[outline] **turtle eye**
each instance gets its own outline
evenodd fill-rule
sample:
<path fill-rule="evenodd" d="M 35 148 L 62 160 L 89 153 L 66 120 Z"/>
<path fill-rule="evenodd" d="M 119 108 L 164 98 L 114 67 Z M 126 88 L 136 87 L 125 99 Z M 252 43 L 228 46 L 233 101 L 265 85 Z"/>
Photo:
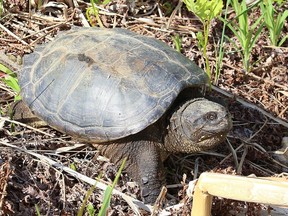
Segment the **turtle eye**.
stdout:
<path fill-rule="evenodd" d="M 213 121 L 213 120 L 217 119 L 217 113 L 215 112 L 209 112 L 205 115 L 205 119 L 209 121 Z"/>

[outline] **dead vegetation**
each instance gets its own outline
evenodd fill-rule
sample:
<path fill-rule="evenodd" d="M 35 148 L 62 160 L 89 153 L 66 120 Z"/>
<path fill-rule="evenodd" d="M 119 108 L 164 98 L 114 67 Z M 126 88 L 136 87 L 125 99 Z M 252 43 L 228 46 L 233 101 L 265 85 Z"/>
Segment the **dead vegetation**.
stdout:
<path fill-rule="evenodd" d="M 189 215 L 191 210 L 191 199 L 186 196 L 187 183 L 196 178 L 204 171 L 208 171 L 231 174 L 265 176 L 277 176 L 283 172 L 288 172 L 288 163 L 285 157 L 285 142 L 283 138 L 288 136 L 288 63 L 287 44 L 280 48 L 270 47 L 267 38 L 267 33 L 264 29 L 253 51 L 252 60 L 255 64 L 249 74 L 243 74 L 241 59 L 229 43 L 225 43 L 225 52 L 221 74 L 217 84 L 220 89 L 211 93 L 213 97 L 221 97 L 227 104 L 232 115 L 234 127 L 225 143 L 212 151 L 191 155 L 173 155 L 166 161 L 166 167 L 168 186 L 167 200 L 159 206 L 157 214 L 170 205 L 176 205 L 172 208 L 164 210 L 172 215 Z M 37 204 L 42 215 L 76 215 L 90 186 L 78 173 L 93 179 L 101 175 L 101 181 L 111 185 L 118 169 L 101 157 L 96 150 L 88 146 L 79 146 L 68 137 L 47 127 L 41 129 L 44 133 L 22 124 L 13 123 L 6 118 L 0 117 L 0 212 L 5 215 L 35 215 Z M 9 0 L 3 2 L 4 11 L 0 20 L 0 39 L 1 55 L 6 54 L 18 64 L 24 54 L 31 53 L 37 44 L 49 42 L 58 34 L 75 26 L 89 26 L 86 16 L 87 8 L 91 8 L 91 4 L 84 1 L 46 1 L 41 5 L 37 5 L 37 1 L 30 5 L 26 0 L 13 1 Z M 182 44 L 181 52 L 200 66 L 204 68 L 204 59 L 197 45 L 195 33 L 202 30 L 200 22 L 178 1 L 171 1 L 169 5 L 162 1 L 137 1 L 133 4 L 121 0 L 98 6 L 99 18 L 104 27 L 122 27 L 151 37 L 155 37 L 174 47 L 173 37 L 180 35 Z M 150 215 L 145 211 L 127 203 L 127 199 L 139 199 L 139 189 L 124 172 L 116 188 L 118 195 L 113 196 L 109 215 L 133 215 L 137 214 Z M 258 215 L 261 205 L 214 198 L 212 215 L 234 215 L 240 209 L 247 208 L 247 215 Z M 212 69 L 216 57 L 215 50 L 221 34 L 221 23 L 215 20 L 211 32 L 211 40 L 208 48 Z M 13 101 L 14 93 L 0 82 L 1 115 L 9 113 L 10 105 Z M 97 211 L 102 203 L 102 192 L 97 188 L 89 199 Z M 98 17 L 90 14 L 90 22 L 94 25 L 99 26 Z M 76 176 L 68 170 L 73 166 L 76 170 Z M 286 22 L 283 34 L 287 34 L 288 27 Z M 277 153 L 283 160 L 273 157 Z M 125 198 L 122 193 L 133 198 Z"/>

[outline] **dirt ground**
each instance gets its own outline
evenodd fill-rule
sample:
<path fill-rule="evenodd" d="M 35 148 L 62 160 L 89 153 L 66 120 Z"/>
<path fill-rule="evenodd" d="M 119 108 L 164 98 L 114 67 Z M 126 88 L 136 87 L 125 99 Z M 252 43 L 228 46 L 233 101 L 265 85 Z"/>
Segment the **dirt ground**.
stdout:
<path fill-rule="evenodd" d="M 224 46 L 225 51 L 221 73 L 213 91 L 209 93 L 211 97 L 219 98 L 226 103 L 233 120 L 233 128 L 229 134 L 226 142 L 211 151 L 188 155 L 170 155 L 165 164 L 168 193 L 158 209 L 156 215 L 164 209 L 172 215 L 190 215 L 192 200 L 186 194 L 188 182 L 199 177 L 204 171 L 246 176 L 253 175 L 265 177 L 276 176 L 287 179 L 288 159 L 284 153 L 288 135 L 288 40 L 280 47 L 270 46 L 267 32 L 264 28 L 251 54 L 252 70 L 248 73 L 244 73 L 241 57 L 227 40 Z M 0 215 L 35 215 L 38 207 L 41 215 L 76 215 L 91 185 L 86 183 L 81 176 L 76 177 L 67 171 L 66 167 L 92 179 L 102 176 L 100 181 L 110 185 L 115 178 L 118 168 L 100 155 L 96 149 L 73 140 L 68 136 L 45 126 L 39 130 L 17 122 L 10 121 L 7 115 L 16 94 L 0 80 L 0 101 L 1 105 L 0 134 Z M 89 26 L 86 16 L 87 9 L 92 5 L 84 1 L 47 1 L 40 5 L 36 5 L 41 1 L 32 2 L 30 7 L 27 0 L 7 0 L 2 3 L 4 8 L 0 21 L 0 39 L 1 55 L 5 54 L 18 62 L 24 54 L 32 53 L 36 45 L 51 41 L 59 32 L 68 30 L 73 26 Z M 181 52 L 204 69 L 205 60 L 197 45 L 195 34 L 202 29 L 201 23 L 177 1 L 137 1 L 133 4 L 128 1 L 118 0 L 99 6 L 99 18 L 105 28 L 120 27 L 151 37 L 158 38 L 174 48 L 173 38 L 178 35 L 181 39 Z M 218 198 L 213 199 L 212 215 L 235 215 L 245 208 L 246 215 L 260 215 L 260 210 L 271 211 L 267 206 Z M 215 71 L 216 49 L 220 40 L 223 25 L 216 19 L 212 24 L 208 49 L 208 53 L 212 70 Z M 108 215 L 136 215 L 135 210 L 119 195 L 113 195 Z M 115 189 L 135 199 L 140 199 L 139 188 L 124 171 Z M 88 200 L 98 212 L 102 204 L 103 191 L 96 188 Z M 98 27 L 97 17 L 92 14 L 89 22 Z M 288 23 L 286 21 L 282 35 L 287 35 Z M 261 13 L 255 9 L 250 17 L 256 17 Z M 287 10 L 288 5 L 284 4 L 278 11 Z M 139 210 L 141 215 L 151 215 L 144 210 Z M 226 34 L 233 39 L 232 33 L 227 30 Z M 230 18 L 236 15 L 231 11 Z M 0 77 L 5 75 L 0 71 Z M 174 206 L 168 210 L 167 206 Z"/>

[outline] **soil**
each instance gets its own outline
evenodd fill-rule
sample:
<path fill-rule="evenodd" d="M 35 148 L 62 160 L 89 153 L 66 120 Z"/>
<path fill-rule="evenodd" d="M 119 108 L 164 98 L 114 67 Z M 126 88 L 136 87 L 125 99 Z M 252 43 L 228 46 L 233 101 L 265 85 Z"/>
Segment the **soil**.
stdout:
<path fill-rule="evenodd" d="M 284 152 L 287 145 L 288 129 L 288 40 L 280 47 L 271 46 L 268 35 L 268 31 L 264 28 L 251 53 L 251 72 L 245 72 L 241 56 L 232 44 L 225 40 L 223 60 L 219 78 L 214 83 L 213 91 L 206 93 L 213 97 L 218 98 L 227 105 L 233 120 L 233 128 L 229 134 L 226 142 L 211 151 L 188 155 L 170 155 L 165 164 L 168 192 L 158 205 L 158 213 L 172 204 L 169 215 L 190 215 L 193 200 L 186 194 L 189 182 L 199 177 L 202 172 L 214 172 L 235 175 L 264 177 L 277 176 L 287 180 L 288 160 L 284 153 L 278 157 L 275 151 Z M 1 79 L 0 84 L 0 101 L 1 105 L 0 132 L 0 215 L 37 215 L 35 210 L 39 209 L 41 215 L 76 215 L 83 204 L 88 191 L 92 186 L 79 177 L 74 176 L 58 166 L 49 164 L 49 159 L 93 179 L 100 178 L 100 182 L 111 185 L 116 175 L 118 168 L 100 155 L 97 150 L 87 145 L 82 145 L 68 136 L 54 130 L 47 126 L 37 129 L 9 120 L 8 114 L 14 99 L 15 93 Z M 84 1 L 46 1 L 39 5 L 41 1 L 31 1 L 30 8 L 27 0 L 8 0 L 3 2 L 0 23 L 0 39 L 1 55 L 5 54 L 17 62 L 23 55 L 31 53 L 37 45 L 49 42 L 59 33 L 69 30 L 73 26 L 84 26 L 88 24 L 86 10 L 90 8 L 90 23 L 95 26 L 100 26 L 96 16 L 92 14 L 91 4 Z M 205 68 L 205 61 L 196 39 L 196 33 L 202 29 L 202 23 L 182 5 L 175 1 L 135 1 L 135 5 L 129 1 L 112 1 L 107 5 L 99 5 L 99 18 L 105 28 L 119 27 L 162 40 L 170 46 L 175 47 L 174 39 L 179 36 L 181 40 L 181 53 L 197 63 L 201 68 Z M 259 215 L 260 210 L 270 212 L 272 208 L 261 204 L 236 201 L 214 197 L 211 215 L 236 215 L 245 208 L 245 215 Z M 216 19 L 212 23 L 211 31 L 209 37 L 208 52 L 212 74 L 212 82 L 215 78 L 215 62 L 223 27 L 222 22 Z M 136 215 L 135 210 L 119 195 L 113 195 L 107 215 Z M 133 198 L 140 200 L 139 187 L 123 172 L 115 189 Z M 95 212 L 99 211 L 103 202 L 103 191 L 96 188 L 87 200 L 93 205 Z M 260 15 L 259 9 L 253 9 L 250 13 L 251 22 Z M 281 7 L 275 6 L 278 12 L 287 10 L 288 6 L 285 2 Z M 226 30 L 225 34 L 238 43 L 231 31 Z M 288 31 L 288 24 L 286 20 L 282 33 L 283 37 Z M 151 215 L 144 210 L 139 210 L 141 215 Z M 231 11 L 229 20 L 236 15 Z M 0 77 L 7 76 L 0 70 Z M 89 215 L 86 209 L 84 215 Z"/>

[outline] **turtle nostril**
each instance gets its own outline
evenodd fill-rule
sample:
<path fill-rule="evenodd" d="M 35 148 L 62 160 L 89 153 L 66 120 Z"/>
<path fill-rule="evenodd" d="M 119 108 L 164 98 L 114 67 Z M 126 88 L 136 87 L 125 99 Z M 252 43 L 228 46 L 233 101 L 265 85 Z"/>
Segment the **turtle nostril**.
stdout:
<path fill-rule="evenodd" d="M 142 180 L 142 184 L 147 184 L 149 180 L 148 179 L 147 177 L 143 177 Z"/>

